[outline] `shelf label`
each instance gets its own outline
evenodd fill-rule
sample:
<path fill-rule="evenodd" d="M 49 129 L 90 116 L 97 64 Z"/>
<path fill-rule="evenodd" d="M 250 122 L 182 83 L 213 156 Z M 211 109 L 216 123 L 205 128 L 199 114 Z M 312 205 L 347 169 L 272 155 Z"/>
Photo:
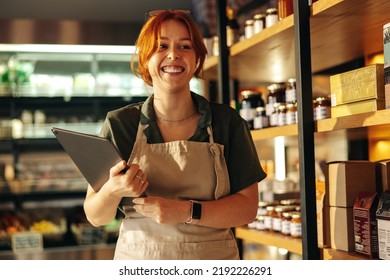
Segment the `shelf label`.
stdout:
<path fill-rule="evenodd" d="M 98 244 L 105 243 L 107 238 L 107 234 L 103 227 L 93 227 L 89 225 L 81 225 L 81 241 L 80 243 L 84 245 L 89 244 Z"/>
<path fill-rule="evenodd" d="M 12 249 L 14 252 L 31 251 L 42 251 L 43 249 L 43 238 L 41 233 L 34 232 L 30 232 L 28 233 L 16 233 L 12 234 Z"/>

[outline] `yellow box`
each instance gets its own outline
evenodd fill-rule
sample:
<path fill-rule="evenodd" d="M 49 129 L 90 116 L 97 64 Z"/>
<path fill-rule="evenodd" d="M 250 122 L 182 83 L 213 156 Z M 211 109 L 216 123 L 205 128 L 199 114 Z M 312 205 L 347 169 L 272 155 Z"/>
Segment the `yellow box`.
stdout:
<path fill-rule="evenodd" d="M 352 160 L 350 161 L 343 161 L 329 162 L 327 165 L 328 169 L 328 173 L 326 177 L 326 197 L 325 202 L 326 206 L 343 207 L 353 207 L 356 198 L 359 192 L 376 192 L 376 164 L 372 162 L 363 160 Z"/>
<path fill-rule="evenodd" d="M 373 112 L 378 110 L 385 109 L 385 100 L 383 99 L 368 99 L 370 100 L 365 100 L 331 107 L 331 116 L 332 118 L 351 115 L 369 112 Z"/>
<path fill-rule="evenodd" d="M 332 107 L 353 102 L 370 99 L 385 99 L 384 92 L 384 64 L 374 64 L 362 68 L 331 76 L 330 79 L 331 95 Z"/>

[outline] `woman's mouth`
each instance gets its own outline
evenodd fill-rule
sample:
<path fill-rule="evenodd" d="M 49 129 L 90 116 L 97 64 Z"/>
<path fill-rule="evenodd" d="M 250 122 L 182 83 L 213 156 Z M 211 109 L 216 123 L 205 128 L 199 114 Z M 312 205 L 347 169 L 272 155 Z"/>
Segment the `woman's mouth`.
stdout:
<path fill-rule="evenodd" d="M 178 66 L 163 66 L 161 69 L 164 73 L 175 74 L 181 73 L 184 72 L 184 67 Z"/>

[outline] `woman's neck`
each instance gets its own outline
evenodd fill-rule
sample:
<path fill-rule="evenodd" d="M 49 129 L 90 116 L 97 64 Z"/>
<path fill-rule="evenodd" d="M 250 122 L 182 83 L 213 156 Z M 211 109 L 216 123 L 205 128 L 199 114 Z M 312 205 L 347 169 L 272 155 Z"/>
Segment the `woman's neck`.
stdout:
<path fill-rule="evenodd" d="M 153 104 L 155 112 L 157 118 L 164 121 L 182 121 L 192 116 L 197 112 L 196 107 L 194 102 L 192 98 L 190 91 L 188 94 L 169 94 L 159 95 L 154 94 Z"/>

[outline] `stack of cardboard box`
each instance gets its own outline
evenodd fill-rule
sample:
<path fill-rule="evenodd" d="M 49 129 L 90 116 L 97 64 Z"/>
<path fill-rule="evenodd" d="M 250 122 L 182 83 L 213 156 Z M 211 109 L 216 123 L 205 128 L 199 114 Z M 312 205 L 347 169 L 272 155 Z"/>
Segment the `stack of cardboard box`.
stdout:
<path fill-rule="evenodd" d="M 354 223 L 353 210 L 356 199 L 361 192 L 376 192 L 376 164 L 372 162 L 360 160 L 362 161 L 341 161 L 328 163 L 328 175 L 326 181 L 326 185 L 325 206 L 324 210 L 325 216 L 324 218 L 329 221 L 329 228 L 328 228 L 330 240 L 330 248 L 351 252 L 355 251 Z"/>

